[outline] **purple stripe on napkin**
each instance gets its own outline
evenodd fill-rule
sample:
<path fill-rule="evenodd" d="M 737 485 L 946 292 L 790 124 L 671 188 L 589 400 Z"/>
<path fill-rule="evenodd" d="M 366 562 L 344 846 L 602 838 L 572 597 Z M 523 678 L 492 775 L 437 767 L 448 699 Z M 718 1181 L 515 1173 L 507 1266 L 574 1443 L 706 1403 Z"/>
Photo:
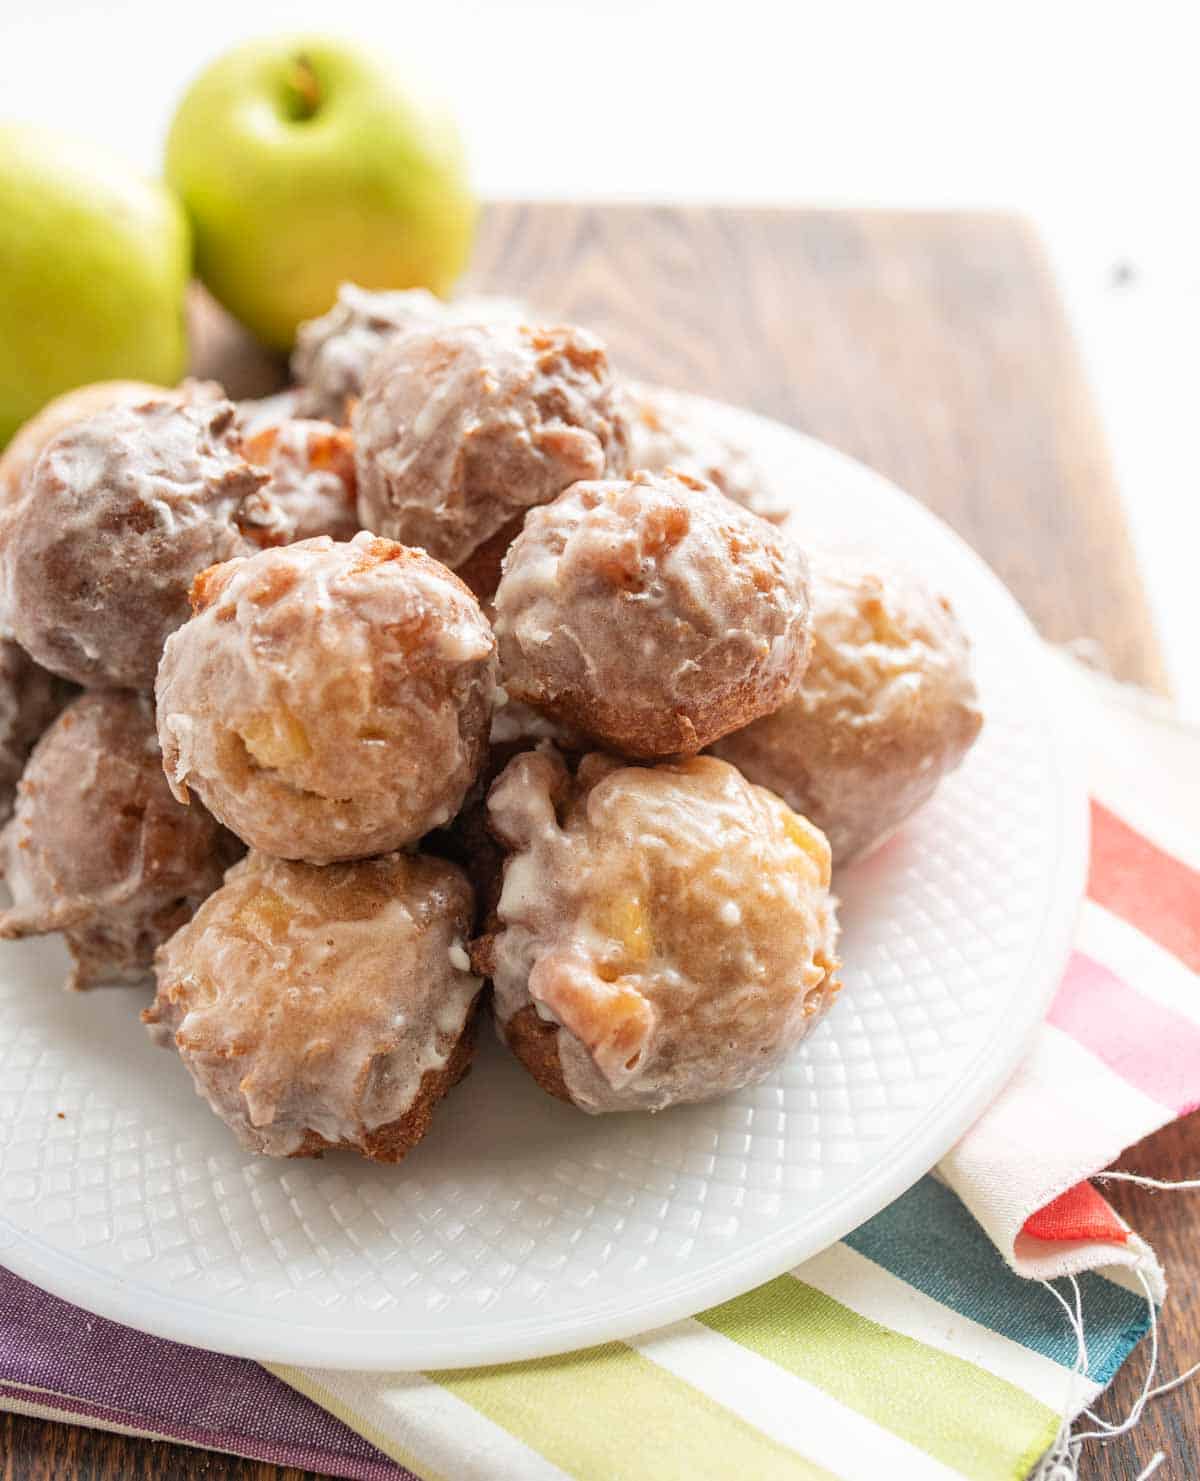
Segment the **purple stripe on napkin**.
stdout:
<path fill-rule="evenodd" d="M 414 1481 L 412 1474 L 387 1458 L 339 1420 L 250 1361 L 220 1355 L 151 1337 L 85 1312 L 42 1291 L 0 1267 L 0 1410 L 6 1397 L 19 1398 L 84 1419 L 93 1418 L 205 1447 L 360 1481 Z"/>

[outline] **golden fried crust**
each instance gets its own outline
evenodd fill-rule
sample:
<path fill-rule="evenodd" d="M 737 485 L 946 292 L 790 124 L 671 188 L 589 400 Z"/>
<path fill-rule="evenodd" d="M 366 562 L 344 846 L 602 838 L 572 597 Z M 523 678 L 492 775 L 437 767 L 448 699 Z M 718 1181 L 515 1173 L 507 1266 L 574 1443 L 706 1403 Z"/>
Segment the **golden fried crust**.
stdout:
<path fill-rule="evenodd" d="M 120 380 L 93 383 L 74 389 L 54 399 L 17 431 L 0 458 L 0 503 L 16 498 L 26 475 L 36 461 L 42 450 L 59 432 L 79 421 L 114 406 L 130 406 L 169 395 L 168 390 L 146 383 Z"/>
<path fill-rule="evenodd" d="M 243 437 L 242 450 L 248 461 L 269 471 L 270 482 L 264 491 L 263 514 L 256 543 L 263 545 L 294 543 L 326 534 L 336 540 L 350 540 L 358 531 L 353 438 L 348 429 L 325 422 L 291 417 L 261 427 Z"/>
<path fill-rule="evenodd" d="M 814 553 L 812 567 L 814 641 L 812 655 L 795 697 L 775 712 L 722 739 L 712 750 L 757 784 L 771 789 L 827 833 L 836 864 L 843 866 L 882 842 L 931 796 L 941 779 L 959 765 L 979 734 L 983 720 L 971 674 L 970 647 L 948 601 L 927 588 L 915 575 L 884 562 L 869 552 L 850 549 Z"/>
<path fill-rule="evenodd" d="M 569 326 L 542 328 L 494 323 L 423 327 L 394 337 L 373 360 L 352 418 L 356 449 L 359 518 L 366 528 L 424 549 L 455 570 L 531 506 L 547 503 L 576 480 L 625 473 L 629 463 L 625 421 L 616 408 L 606 354 L 598 339 Z"/>
<path fill-rule="evenodd" d="M 446 302 L 424 289 L 372 290 L 347 283 L 340 286 L 334 306 L 324 315 L 299 325 L 290 369 L 298 385 L 293 395 L 296 414 L 342 422 L 349 420 L 355 401 L 360 397 L 373 362 L 390 341 L 411 330 L 456 324 L 518 324 L 530 320 L 527 308 L 518 301 L 490 295 L 471 295 Z"/>
<path fill-rule="evenodd" d="M 435 1108 L 444 1096 L 468 1074 L 474 1056 L 478 1008 L 475 1009 L 445 1065 L 424 1074 L 416 1098 L 402 1117 L 363 1135 L 360 1140 L 330 1143 L 313 1131 L 307 1132 L 301 1147 L 290 1155 L 294 1158 L 319 1158 L 328 1150 L 351 1150 L 372 1161 L 389 1164 L 399 1163 L 425 1136 L 431 1125 Z"/>
<path fill-rule="evenodd" d="M 541 1088 L 554 1097 L 569 1104 L 574 1104 L 565 1082 L 558 1048 L 559 1026 L 541 1019 L 531 1003 L 520 1009 L 504 1026 L 502 1032 L 506 1043 Z"/>
<path fill-rule="evenodd" d="M 240 836 L 269 855 L 326 864 L 338 859 L 366 858 L 411 843 L 456 816 L 484 761 L 495 680 L 494 638 L 477 602 L 460 580 L 423 552 L 363 532 L 346 544 L 320 538 L 272 550 L 203 573 L 192 588 L 193 619 L 170 639 L 159 670 L 157 698 L 165 768 L 180 799 L 191 789 Z"/>
<path fill-rule="evenodd" d="M 730 499 L 777 525 L 795 508 L 794 501 L 756 461 L 750 451 L 713 424 L 703 405 L 687 394 L 625 380 L 620 387 L 620 400 L 630 429 L 630 467 L 657 473 L 675 470 L 712 484 Z"/>
<path fill-rule="evenodd" d="M 821 834 L 767 791 L 750 786 L 734 768 L 705 757 L 637 768 L 595 753 L 582 759 L 573 776 L 552 748 L 517 755 L 489 792 L 489 824 L 508 849 L 500 901 L 470 953 L 475 973 L 490 975 L 502 1035 L 542 1087 L 591 1113 L 664 1107 L 717 1096 L 762 1079 L 818 1022 L 839 991 L 835 903 L 829 893 L 829 849 Z"/>
<path fill-rule="evenodd" d="M 445 311 L 439 300 L 426 290 L 372 291 L 345 283 L 339 288 L 336 303 L 326 314 L 299 325 L 291 367 L 294 378 L 299 383 L 298 406 L 301 415 L 339 422 L 348 418 L 348 407 L 361 393 L 368 368 L 388 340 L 408 329 L 442 320 Z"/>
<path fill-rule="evenodd" d="M 63 677 L 88 686 L 145 691 L 152 687 L 165 638 L 187 619 L 187 590 L 197 571 L 250 550 L 242 523 L 253 505 L 255 526 L 269 512 L 271 502 L 262 491 L 269 476 L 242 459 L 234 422 L 235 408 L 228 402 L 184 398 L 174 393 L 159 400 L 110 408 L 66 427 L 43 449 L 6 516 L 0 536 L 0 579 L 5 587 L 6 621 L 13 635 L 38 663 Z"/>
<path fill-rule="evenodd" d="M 587 735 L 604 748 L 638 760 L 690 754 L 780 706 L 794 692 L 807 660 L 810 640 L 807 565 L 804 554 L 774 528 L 696 479 L 672 473 L 661 476 L 638 472 L 630 481 L 579 482 L 546 507 L 532 510 L 506 558 L 495 602 L 502 684 L 509 696 Z"/>
<path fill-rule="evenodd" d="M 686 709 L 634 708 L 605 694 L 580 690 L 561 690 L 521 679 L 507 681 L 506 688 L 511 697 L 551 716 L 563 726 L 601 741 L 623 756 L 642 761 L 694 755 L 715 739 L 748 726 L 755 718 L 778 710 L 793 692 L 794 680 L 791 672 L 782 671 L 771 676 L 751 675 L 711 698 L 700 696 Z"/>
<path fill-rule="evenodd" d="M 312 1155 L 331 1145 L 359 1151 L 375 1160 L 396 1160 L 421 1137 L 441 1097 L 464 1073 L 471 1051 L 471 1028 L 481 987 L 462 953 L 473 921 L 473 893 L 460 869 L 431 856 L 397 853 L 356 863 L 313 867 L 251 853 L 197 915 L 157 955 L 158 993 L 143 1018 L 156 1042 L 176 1049 L 201 1095 L 249 1149 L 271 1156 Z"/>
<path fill-rule="evenodd" d="M 188 920 L 196 908 L 220 885 L 223 872 L 241 848 L 201 806 L 183 807 L 169 793 L 157 749 L 152 706 L 145 697 L 119 691 L 87 691 L 66 708 L 37 744 L 24 772 L 13 817 L 0 836 L 0 864 L 15 898 L 13 908 L 0 914 L 0 936 L 15 938 L 63 929 L 76 965 L 69 984 L 78 989 L 104 982 L 140 981 L 149 974 L 156 948 Z"/>

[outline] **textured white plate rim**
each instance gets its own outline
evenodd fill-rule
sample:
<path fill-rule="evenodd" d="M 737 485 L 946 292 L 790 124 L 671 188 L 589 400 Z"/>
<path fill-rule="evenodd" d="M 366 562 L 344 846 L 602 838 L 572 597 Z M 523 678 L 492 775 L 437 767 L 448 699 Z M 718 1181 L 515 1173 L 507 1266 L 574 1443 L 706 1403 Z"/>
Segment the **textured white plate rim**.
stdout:
<path fill-rule="evenodd" d="M 676 1277 L 638 1307 L 636 1324 L 615 1299 L 560 1319 L 540 1311 L 524 1321 L 508 1320 L 498 1333 L 484 1318 L 476 1326 L 445 1329 L 410 1325 L 389 1335 L 383 1352 L 378 1326 L 337 1328 L 242 1315 L 235 1328 L 227 1311 L 155 1290 L 153 1312 L 139 1308 L 139 1284 L 98 1268 L 17 1226 L 0 1211 L 0 1254 L 11 1271 L 94 1313 L 160 1337 L 268 1363 L 382 1371 L 472 1366 L 544 1357 L 653 1330 L 741 1294 L 777 1276 L 837 1241 L 910 1188 L 949 1150 L 1010 1077 L 1042 1019 L 1069 955 L 1086 873 L 1088 838 L 1087 809 L 1080 768 L 1067 764 L 1070 743 L 1049 686 L 1046 656 L 1023 611 L 983 561 L 939 519 L 872 470 L 795 430 L 716 403 L 708 403 L 717 418 L 743 426 L 745 440 L 784 434 L 803 444 L 814 467 L 823 459 L 908 505 L 912 521 L 923 520 L 958 546 L 980 581 L 1008 611 L 1013 641 L 1028 649 L 1031 715 L 1039 716 L 1058 780 L 1057 858 L 1023 993 L 1016 994 L 1002 1026 L 892 1149 L 889 1164 L 870 1166 L 826 1208 L 799 1217 L 742 1249 L 714 1272 Z"/>

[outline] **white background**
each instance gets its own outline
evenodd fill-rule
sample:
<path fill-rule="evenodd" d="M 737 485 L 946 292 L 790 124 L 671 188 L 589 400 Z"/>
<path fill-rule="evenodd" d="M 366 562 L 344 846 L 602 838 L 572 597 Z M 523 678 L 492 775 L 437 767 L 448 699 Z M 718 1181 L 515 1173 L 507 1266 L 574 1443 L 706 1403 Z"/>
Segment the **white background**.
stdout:
<path fill-rule="evenodd" d="M 1200 721 L 1200 484 L 1195 457 L 1200 319 L 1200 7 L 1190 3 L 1083 4 L 833 0 L 824 3 L 532 0 L 487 4 L 462 0 L 263 0 L 202 0 L 194 6 L 163 0 L 0 0 L 0 115 L 75 128 L 154 170 L 174 101 L 190 76 L 210 57 L 245 36 L 308 28 L 361 37 L 405 60 L 445 93 L 461 120 L 483 194 L 1019 208 L 1034 216 L 1050 246 L 1101 408 L 1180 708 Z"/>

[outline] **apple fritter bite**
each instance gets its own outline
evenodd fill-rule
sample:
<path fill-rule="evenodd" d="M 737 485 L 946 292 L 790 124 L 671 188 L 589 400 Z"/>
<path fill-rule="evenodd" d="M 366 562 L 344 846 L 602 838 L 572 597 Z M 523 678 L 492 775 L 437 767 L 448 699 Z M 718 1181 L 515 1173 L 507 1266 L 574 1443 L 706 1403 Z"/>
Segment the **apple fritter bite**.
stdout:
<path fill-rule="evenodd" d="M 341 423 L 348 420 L 352 404 L 361 394 L 371 365 L 382 348 L 397 335 L 413 328 L 453 322 L 516 322 L 528 316 L 520 304 L 498 296 L 470 296 L 446 302 L 424 289 L 375 291 L 347 283 L 340 286 L 335 304 L 326 314 L 300 325 L 290 367 L 297 384 L 297 414 Z"/>
<path fill-rule="evenodd" d="M 183 808 L 172 796 L 163 776 L 151 703 L 143 696 L 116 691 L 86 691 L 62 712 L 36 746 L 20 782 L 14 814 L 0 836 L 0 863 L 15 903 L 0 915 L 0 937 L 15 938 L 62 930 L 75 962 L 69 985 L 80 990 L 97 984 L 141 981 L 150 973 L 155 949 L 189 918 L 199 903 L 220 884 L 224 869 L 240 854 L 240 847 L 202 807 Z"/>
<path fill-rule="evenodd" d="M 188 615 L 188 588 L 197 571 L 252 548 L 242 528 L 268 475 L 240 456 L 233 404 L 221 401 L 185 402 L 161 399 L 133 406 L 116 406 L 66 427 L 46 445 L 24 481 L 22 493 L 0 518 L 0 577 L 6 626 L 35 660 L 53 672 L 86 686 L 152 688 L 164 640 Z"/>
<path fill-rule="evenodd" d="M 277 426 L 286 421 L 301 417 L 300 405 L 301 391 L 299 387 L 292 386 L 261 397 L 241 399 L 236 402 L 237 424 L 243 440 L 251 438 L 270 427 Z"/>
<path fill-rule="evenodd" d="M 626 427 L 615 401 L 606 352 L 599 341 L 581 329 L 496 323 L 420 327 L 397 337 L 375 358 L 353 415 L 360 521 L 366 529 L 425 549 L 452 568 L 463 566 L 481 546 L 521 519 L 529 508 L 549 502 L 576 480 L 626 472 L 628 455 Z"/>
<path fill-rule="evenodd" d="M 108 381 L 85 384 L 54 398 L 18 430 L 0 456 L 0 505 L 16 498 L 21 491 L 24 479 L 46 445 L 64 429 L 99 412 L 118 406 L 132 407 L 159 400 L 173 401 L 182 404 L 215 402 L 224 399 L 224 391 L 217 382 L 189 379 L 172 388 L 134 381 Z"/>
<path fill-rule="evenodd" d="M 593 752 L 571 774 L 553 747 L 516 756 L 493 785 L 486 803 L 490 828 L 508 852 L 491 929 L 472 944 L 476 969 L 492 977 L 498 1031 L 544 1089 L 592 1113 L 670 1106 L 719 1096 L 764 1078 L 819 1020 L 838 991 L 835 904 L 829 892 L 829 848 L 821 833 L 766 790 L 750 785 L 735 768 L 708 756 L 638 768 Z"/>
<path fill-rule="evenodd" d="M 249 1150 L 274 1156 L 311 1157 L 338 1146 L 382 1162 L 397 1162 L 425 1135 L 438 1100 L 466 1073 L 472 1052 L 474 1007 L 482 983 L 471 974 L 465 947 L 472 911 L 471 889 L 461 871 L 443 860 L 408 853 L 322 867 L 277 860 L 253 851 L 158 954 L 158 996 L 143 1017 L 156 1041 L 177 1049 L 200 1094 Z"/>
<path fill-rule="evenodd" d="M 453 818 L 484 761 L 495 683 L 495 639 L 474 597 L 458 579 L 424 553 L 362 532 L 347 544 L 321 537 L 227 563 L 203 573 L 193 588 L 194 615 L 167 643 L 157 681 L 158 720 L 165 768 L 176 796 L 185 802 L 193 789 L 214 814 L 252 847 L 282 858 L 324 863 L 373 855 L 405 846 Z"/>
<path fill-rule="evenodd" d="M 65 428 L 98 412 L 119 405 L 130 406 L 169 395 L 167 388 L 136 381 L 107 381 L 88 384 L 62 394 L 49 402 L 17 431 L 0 456 L 0 503 L 16 498 L 26 475 L 47 443 Z"/>
<path fill-rule="evenodd" d="M 794 505 L 745 446 L 729 438 L 724 431 L 710 423 L 694 399 L 665 388 L 625 380 L 619 389 L 630 436 L 630 467 L 657 473 L 673 470 L 710 483 L 730 499 L 773 523 L 782 523 Z"/>
<path fill-rule="evenodd" d="M 739 767 L 749 779 L 778 793 L 789 805 L 812 819 L 828 836 L 836 866 L 843 866 L 882 843 L 931 796 L 942 778 L 960 764 L 981 730 L 982 716 L 971 672 L 970 645 L 948 601 L 899 565 L 860 549 L 817 551 L 812 555 L 813 651 L 796 696 L 776 712 L 720 740 L 713 752 Z"/>
<path fill-rule="evenodd" d="M 323 421 L 287 417 L 273 424 L 264 424 L 242 441 L 242 452 L 249 462 L 268 471 L 271 479 L 263 491 L 269 507 L 278 511 L 279 526 L 263 544 L 294 543 L 323 535 L 339 541 L 349 540 L 360 530 L 356 509 L 356 482 L 352 438 L 348 430 Z"/>
<path fill-rule="evenodd" d="M 681 475 L 636 473 L 630 481 L 580 482 L 547 506 L 531 511 L 508 554 L 495 601 L 502 683 L 509 698 L 526 703 L 622 755 L 645 758 L 697 752 L 721 735 L 777 708 L 796 689 L 810 644 L 807 563 L 803 553 L 779 531 L 697 480 Z"/>
<path fill-rule="evenodd" d="M 291 361 L 292 374 L 299 387 L 299 414 L 339 423 L 348 418 L 348 408 L 361 393 L 368 370 L 384 344 L 398 333 L 440 318 L 440 301 L 425 289 L 370 291 L 351 284 L 342 284 L 335 303 L 325 315 L 300 324 Z"/>

